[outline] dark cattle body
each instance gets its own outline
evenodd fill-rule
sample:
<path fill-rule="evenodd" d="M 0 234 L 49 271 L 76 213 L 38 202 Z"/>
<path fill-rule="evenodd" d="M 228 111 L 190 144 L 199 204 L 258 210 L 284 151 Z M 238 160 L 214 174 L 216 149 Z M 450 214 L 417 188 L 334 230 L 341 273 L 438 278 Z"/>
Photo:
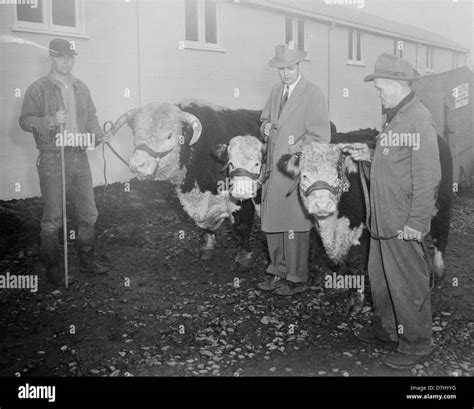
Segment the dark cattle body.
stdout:
<path fill-rule="evenodd" d="M 212 156 L 212 152 L 217 145 L 228 144 L 233 137 L 241 135 L 259 135 L 260 111 L 240 109 L 234 110 L 199 102 L 184 102 L 176 105 L 152 103 L 142 108 L 131 110 L 118 119 L 112 130 L 113 135 L 125 122 L 133 129 L 135 150 L 129 162 L 131 170 L 139 176 L 169 181 L 174 185 L 178 197 L 185 211 L 204 232 L 203 241 L 200 248 L 202 259 L 210 258 L 213 252 L 215 240 L 214 233 L 226 218 L 236 221 L 234 228 L 239 240 L 240 249 L 236 257 L 237 264 L 245 264 L 242 268 L 248 268 L 251 260 L 249 240 L 255 210 L 251 200 L 238 201 L 229 196 L 228 192 L 219 191 L 219 187 L 227 176 L 222 170 L 222 164 Z"/>
<path fill-rule="evenodd" d="M 345 162 L 353 165 L 348 167 L 344 164 L 342 168 L 343 175 L 339 175 L 347 180 L 348 188 L 340 194 L 337 203 L 337 217 L 339 221 L 345 218 L 349 221 L 348 226 L 344 227 L 346 233 L 362 226 L 362 231 L 354 238 L 357 244 L 344 247 L 337 244 L 325 242 L 324 237 L 322 241 L 327 254 L 334 264 L 344 267 L 343 271 L 362 271 L 366 271 L 368 258 L 368 249 L 369 233 L 365 227 L 366 219 L 366 206 L 360 174 L 353 161 Z M 444 266 L 443 257 L 447 244 L 452 196 L 452 159 L 449 147 L 442 137 L 438 136 L 438 140 L 442 177 L 434 215 L 432 220 L 430 233 L 435 249 L 433 265 L 439 277 L 444 276 Z M 367 129 L 344 133 L 337 133 L 335 126 L 331 125 L 332 134 L 331 139 L 331 145 L 343 145 L 357 142 L 366 143 L 371 148 L 375 148 L 375 138 L 379 132 L 374 129 Z M 280 169 L 291 177 L 297 177 L 295 167 L 299 170 L 300 156 L 284 155 L 279 162 Z M 320 220 L 313 214 L 316 225 L 324 221 L 324 217 Z M 369 189 L 368 172 L 364 172 L 367 187 Z M 343 155 L 342 150 L 335 148 L 336 155 Z M 334 237 L 342 233 L 334 231 Z M 333 249 L 339 246 L 339 252 Z M 335 237 L 336 243 L 341 238 Z M 303 156 L 305 151 L 303 146 Z"/>
<path fill-rule="evenodd" d="M 207 190 L 217 195 L 217 190 L 218 182 L 223 180 L 228 176 L 222 171 L 222 165 L 212 157 L 211 149 L 217 145 L 229 144 L 229 142 L 233 137 L 241 135 L 248 135 L 259 136 L 260 119 L 261 111 L 256 111 L 241 109 L 237 110 L 223 109 L 217 111 L 211 107 L 195 104 L 177 105 L 182 111 L 190 113 L 198 118 L 203 126 L 202 133 L 197 143 L 191 146 L 186 145 L 182 151 L 183 152 L 181 165 L 185 163 L 188 169 L 181 188 L 184 193 L 191 191 L 196 182 L 202 192 Z M 190 127 L 186 127 L 185 133 L 193 132 Z"/>

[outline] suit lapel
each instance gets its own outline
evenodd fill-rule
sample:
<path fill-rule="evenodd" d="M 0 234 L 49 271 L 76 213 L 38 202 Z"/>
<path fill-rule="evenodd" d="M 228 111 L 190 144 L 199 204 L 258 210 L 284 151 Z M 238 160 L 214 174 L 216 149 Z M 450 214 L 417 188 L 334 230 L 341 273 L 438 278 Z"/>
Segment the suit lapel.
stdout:
<path fill-rule="evenodd" d="M 300 80 L 294 89 L 292 93 L 284 107 L 281 113 L 280 117 L 278 121 L 279 126 L 289 118 L 292 112 L 300 103 L 303 96 L 306 85 L 306 81 L 304 77 L 301 77 Z M 278 101 L 278 108 L 282 97 L 281 92 Z"/>

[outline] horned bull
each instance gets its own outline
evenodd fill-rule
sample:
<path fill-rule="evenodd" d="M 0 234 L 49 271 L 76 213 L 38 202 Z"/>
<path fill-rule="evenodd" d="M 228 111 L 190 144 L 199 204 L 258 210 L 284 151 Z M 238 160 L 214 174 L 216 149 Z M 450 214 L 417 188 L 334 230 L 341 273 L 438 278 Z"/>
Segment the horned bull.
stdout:
<path fill-rule="evenodd" d="M 176 194 L 184 210 L 204 232 L 200 249 L 200 259 L 210 259 L 215 249 L 215 232 L 227 217 L 234 223 L 234 229 L 239 240 L 239 248 L 235 261 L 240 270 L 251 268 L 252 254 L 249 241 L 255 209 L 252 200 L 239 196 L 235 197 L 225 187 L 227 173 L 222 171 L 222 165 L 212 153 L 218 145 L 238 147 L 239 143 L 230 142 L 235 136 L 259 135 L 260 112 L 242 109 L 234 110 L 199 102 L 184 102 L 180 104 L 154 103 L 139 109 L 134 109 L 124 114 L 116 121 L 111 131 L 114 135 L 125 123 L 133 130 L 135 150 L 129 160 L 130 169 L 140 177 L 171 182 L 175 187 Z M 256 168 L 250 171 L 258 173 L 260 169 Z M 234 156 L 238 154 L 239 149 L 234 149 Z"/>
<path fill-rule="evenodd" d="M 356 142 L 363 142 L 373 149 L 377 130 L 366 129 L 343 134 L 333 133 L 330 144 L 310 143 L 303 146 L 300 153 L 284 155 L 279 159 L 279 167 L 282 172 L 295 179 L 303 205 L 314 218 L 316 228 L 319 234 L 328 257 L 337 265 L 343 265 L 349 260 L 357 260 L 357 269 L 366 269 L 368 254 L 368 242 L 369 236 L 366 224 L 366 198 L 368 190 L 364 196 L 364 178 L 369 175 L 367 171 L 361 179 L 358 165 L 342 150 L 350 144 Z M 433 240 L 434 248 L 433 265 L 436 277 L 440 280 L 444 277 L 445 269 L 443 257 L 447 243 L 452 195 L 452 157 L 448 144 L 438 135 L 438 140 L 442 177 L 434 214 L 432 219 L 430 234 Z"/>

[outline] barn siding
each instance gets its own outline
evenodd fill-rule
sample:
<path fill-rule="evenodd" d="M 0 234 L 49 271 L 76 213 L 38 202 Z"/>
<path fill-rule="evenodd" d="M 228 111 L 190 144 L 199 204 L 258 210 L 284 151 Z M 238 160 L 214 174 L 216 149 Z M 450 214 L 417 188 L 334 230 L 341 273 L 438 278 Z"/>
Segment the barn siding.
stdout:
<path fill-rule="evenodd" d="M 74 71 L 75 75 L 85 81 L 91 90 L 98 112 L 99 121 L 114 120 L 126 110 L 151 101 L 176 101 L 182 98 L 192 97 L 233 108 L 243 107 L 261 109 L 272 87 L 279 79 L 277 71 L 267 66 L 274 53 L 274 46 L 284 42 L 284 15 L 272 11 L 250 7 L 242 3 L 222 2 L 223 52 L 188 49 L 179 50 L 179 42 L 184 38 L 184 0 L 169 0 L 130 2 L 96 0 L 84 2 L 87 39 L 75 38 L 79 54 Z M 307 36 L 309 59 L 302 62 L 302 70 L 305 76 L 318 85 L 328 100 L 331 118 L 342 132 L 363 127 L 379 127 L 381 106 L 372 84 L 363 82 L 363 77 L 372 71 L 377 56 L 383 52 L 393 52 L 393 38 L 364 33 L 363 48 L 364 66 L 347 65 L 347 29 L 338 25 L 329 29 L 329 24 L 307 20 Z M 23 132 L 17 125 L 23 94 L 29 84 L 50 70 L 45 51 L 22 45 L 0 44 L 1 72 L 0 92 L 3 108 L 0 112 L 1 129 L 0 196 L 1 200 L 39 196 L 39 183 L 35 165 L 37 154 L 32 135 Z M 14 8 L 3 6 L 0 16 L 0 34 L 15 35 L 47 46 L 53 35 L 10 31 L 14 21 Z M 133 176 L 129 170 L 106 149 L 108 182 L 127 181 Z M 113 144 L 126 158 L 132 150 L 131 132 L 124 127 L 113 139 Z M 103 183 L 101 151 L 88 152 L 95 186 Z M 440 72 L 452 69 L 452 51 L 436 49 L 435 71 Z M 406 42 L 405 57 L 416 65 L 416 43 Z M 422 46 L 418 51 L 418 66 L 424 74 L 426 49 Z M 21 98 L 13 96 L 16 88 L 21 90 Z M 15 191 L 16 183 L 21 183 L 20 192 Z M 344 88 L 348 88 L 349 96 L 343 96 Z M 124 96 L 126 88 L 130 90 L 130 96 Z M 239 91 L 239 97 L 234 95 L 236 87 Z M 259 28 L 257 37 L 252 34 Z"/>

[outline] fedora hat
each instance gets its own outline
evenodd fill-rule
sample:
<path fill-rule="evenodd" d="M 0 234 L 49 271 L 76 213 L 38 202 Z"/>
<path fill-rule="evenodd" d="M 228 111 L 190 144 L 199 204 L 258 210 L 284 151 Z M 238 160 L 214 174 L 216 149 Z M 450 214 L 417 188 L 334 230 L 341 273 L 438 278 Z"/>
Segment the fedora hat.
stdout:
<path fill-rule="evenodd" d="M 405 81 L 412 81 L 420 78 L 419 74 L 417 73 L 409 62 L 395 55 L 387 53 L 382 53 L 377 59 L 375 63 L 374 73 L 366 76 L 363 81 L 366 82 L 371 81 L 378 78 L 382 78 Z"/>
<path fill-rule="evenodd" d="M 290 44 L 280 45 L 275 46 L 275 57 L 269 61 L 269 67 L 280 68 L 288 67 L 297 63 L 304 59 L 307 55 L 307 52 L 299 50 L 295 42 L 291 42 Z"/>

